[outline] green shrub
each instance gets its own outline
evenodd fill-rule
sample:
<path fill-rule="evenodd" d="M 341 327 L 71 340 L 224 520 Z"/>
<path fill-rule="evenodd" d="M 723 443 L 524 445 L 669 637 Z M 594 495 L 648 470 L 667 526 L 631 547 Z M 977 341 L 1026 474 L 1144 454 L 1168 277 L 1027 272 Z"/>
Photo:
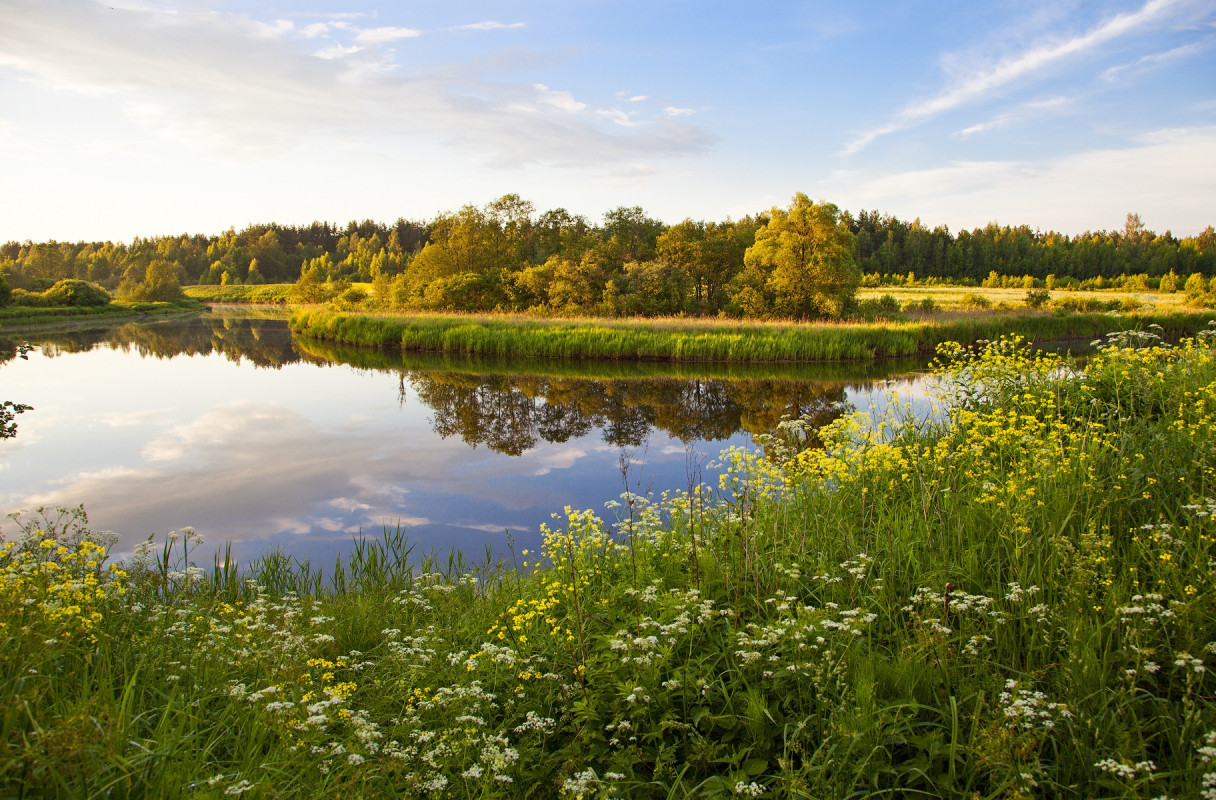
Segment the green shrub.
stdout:
<path fill-rule="evenodd" d="M 71 279 L 65 279 L 57 282 L 49 289 L 42 294 L 53 305 L 91 307 L 108 305 L 112 299 L 108 291 L 96 284 L 81 280 Z"/>
<path fill-rule="evenodd" d="M 960 306 L 966 309 L 974 309 L 979 310 L 991 308 L 992 302 L 985 296 L 978 293 L 971 292 L 964 295 L 960 300 Z"/>
<path fill-rule="evenodd" d="M 899 314 L 901 310 L 898 300 L 889 294 L 884 294 L 879 297 L 863 300 L 858 303 L 856 309 L 859 316 L 865 319 L 870 320 L 881 318 L 890 318 Z"/>
<path fill-rule="evenodd" d="M 1029 289 L 1026 294 L 1026 306 L 1033 308 L 1041 308 L 1051 301 L 1051 293 L 1046 289 Z"/>
<path fill-rule="evenodd" d="M 41 293 L 37 292 L 31 292 L 18 288 L 11 290 L 11 305 L 24 307 L 41 308 L 46 308 L 55 305 Z"/>
<path fill-rule="evenodd" d="M 919 300 L 909 300 L 903 307 L 903 311 L 912 313 L 929 314 L 935 313 L 941 309 L 931 297 L 926 297 Z"/>

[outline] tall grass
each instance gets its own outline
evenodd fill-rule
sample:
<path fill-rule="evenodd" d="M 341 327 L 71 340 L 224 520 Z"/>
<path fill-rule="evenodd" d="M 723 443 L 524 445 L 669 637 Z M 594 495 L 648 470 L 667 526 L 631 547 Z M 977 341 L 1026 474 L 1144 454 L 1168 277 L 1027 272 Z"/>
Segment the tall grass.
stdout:
<path fill-rule="evenodd" d="M 567 508 L 544 533 L 542 552 L 487 553 L 475 561 L 415 554 L 398 530 L 367 542 L 329 571 L 272 554 L 242 574 L 224 558 L 207 571 L 190 567 L 198 538 L 186 530 L 111 571 L 81 517 L 31 521 L 0 558 L 0 793 L 35 796 L 466 797 L 1202 797 L 1216 789 L 1216 686 L 1208 667 L 1216 653 L 1216 353 L 1210 336 L 1173 347 L 1144 335 L 1116 337 L 1080 371 L 1007 338 L 979 348 L 944 347 L 938 375 L 945 408 L 934 421 L 842 419 L 820 432 L 823 449 L 805 449 L 809 430 L 792 420 L 758 452 L 734 449 L 721 455 L 722 482 L 656 499 L 625 492 L 608 516 Z"/>
<path fill-rule="evenodd" d="M 183 291 L 187 297 L 209 303 L 219 303 L 286 304 L 291 302 L 291 294 L 294 284 L 284 284 L 236 285 L 195 285 L 184 287 Z"/>
<path fill-rule="evenodd" d="M 1157 324 L 1176 335 L 1200 330 L 1214 315 L 1174 313 L 1128 316 L 1104 314 L 984 314 L 908 322 L 874 323 L 772 323 L 689 320 L 538 320 L 525 317 L 436 315 L 386 316 L 308 310 L 294 312 L 289 323 L 298 336 L 380 349 L 444 352 L 488 356 L 517 356 L 551 358 L 643 359 L 674 361 L 827 361 L 909 356 L 931 353 L 940 342 L 992 339 L 1009 332 L 1039 341 L 1100 336 L 1133 325 Z"/>

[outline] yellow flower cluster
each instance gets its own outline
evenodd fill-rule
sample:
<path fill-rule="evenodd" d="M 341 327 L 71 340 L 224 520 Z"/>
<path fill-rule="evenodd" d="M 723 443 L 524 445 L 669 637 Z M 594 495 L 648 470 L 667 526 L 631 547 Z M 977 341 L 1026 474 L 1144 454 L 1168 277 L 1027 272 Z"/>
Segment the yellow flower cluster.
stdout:
<path fill-rule="evenodd" d="M 80 640 L 95 643 L 106 604 L 127 591 L 124 581 L 128 574 L 116 565 L 103 566 L 107 556 L 106 547 L 87 538 L 69 546 L 47 536 L 23 547 L 10 541 L 0 548 L 0 633 L 16 633 L 21 630 L 35 636 L 62 641 Z"/>

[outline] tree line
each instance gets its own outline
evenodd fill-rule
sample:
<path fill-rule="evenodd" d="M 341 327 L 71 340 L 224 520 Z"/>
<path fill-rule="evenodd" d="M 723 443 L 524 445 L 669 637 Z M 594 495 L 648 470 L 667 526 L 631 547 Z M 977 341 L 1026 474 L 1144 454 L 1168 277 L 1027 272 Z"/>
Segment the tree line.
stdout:
<path fill-rule="evenodd" d="M 143 298 L 159 285 L 297 283 L 300 299 L 328 299 L 345 292 L 355 302 L 362 291 L 351 283 L 372 283 L 370 302 L 385 307 L 455 310 L 537 310 L 563 313 L 652 314 L 733 314 L 743 316 L 838 316 L 848 308 L 857 285 L 939 282 L 994 285 L 1025 281 L 1106 285 L 1137 275 L 1152 283 L 1185 281 L 1189 275 L 1216 276 L 1216 234 L 1210 226 L 1197 236 L 1182 238 L 1147 230 L 1137 214 L 1129 214 L 1122 229 L 1068 235 L 997 224 L 959 232 L 863 210 L 856 215 L 797 194 L 790 206 L 717 222 L 686 220 L 671 226 L 646 214 L 641 207 L 621 207 L 605 213 L 599 223 L 561 208 L 538 213 L 531 203 L 512 193 L 482 206 L 469 205 L 426 221 L 315 223 L 305 226 L 262 224 L 220 234 L 137 238 L 130 243 L 8 242 L 0 246 L 0 272 L 14 288 L 40 292 L 64 277 L 89 281 L 125 297 Z"/>

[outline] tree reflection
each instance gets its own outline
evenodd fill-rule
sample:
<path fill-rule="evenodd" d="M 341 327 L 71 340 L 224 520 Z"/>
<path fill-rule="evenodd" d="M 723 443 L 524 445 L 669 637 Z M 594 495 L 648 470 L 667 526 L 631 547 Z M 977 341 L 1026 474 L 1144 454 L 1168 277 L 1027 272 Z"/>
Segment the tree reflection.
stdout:
<path fill-rule="evenodd" d="M 774 433 L 783 418 L 809 417 L 814 431 L 841 415 L 846 410 L 846 387 L 869 388 L 877 378 L 916 367 L 915 363 L 868 365 L 682 365 L 623 362 L 547 362 L 469 359 L 437 354 L 403 354 L 294 340 L 283 320 L 206 315 L 186 320 L 123 324 L 106 328 L 37 335 L 36 343 L 47 357 L 106 346 L 154 358 L 219 354 L 232 361 L 272 369 L 301 361 L 326 365 L 338 363 L 397 375 L 399 401 L 404 403 L 411 390 L 432 412 L 431 423 L 441 437 L 457 436 L 473 447 L 483 445 L 502 454 L 520 455 L 543 442 L 562 443 L 599 431 L 604 442 L 618 448 L 640 447 L 656 429 L 684 443 L 724 440 L 739 432 Z"/>
<path fill-rule="evenodd" d="M 582 378 L 468 374 L 438 371 L 404 373 L 404 378 L 420 400 L 433 410 L 433 428 L 443 437 L 456 435 L 472 446 L 484 445 L 495 451 L 517 456 L 543 441 L 561 443 L 600 428 L 604 442 L 617 447 L 638 447 L 657 429 L 683 442 L 724 440 L 742 430 L 755 434 L 772 433 L 784 416 L 809 416 L 817 428 L 838 417 L 846 408 L 845 383 L 780 379 L 693 379 L 671 378 L 601 380 Z"/>
<path fill-rule="evenodd" d="M 260 368 L 278 369 L 287 364 L 299 362 L 302 358 L 292 345 L 290 332 L 282 320 L 202 315 L 185 320 L 178 319 L 153 322 L 126 323 L 108 327 L 30 334 L 30 339 L 46 357 L 55 357 L 63 354 L 85 352 L 101 347 L 137 353 L 143 357 L 166 359 L 182 356 L 203 356 L 219 353 L 237 364 L 245 360 Z"/>

